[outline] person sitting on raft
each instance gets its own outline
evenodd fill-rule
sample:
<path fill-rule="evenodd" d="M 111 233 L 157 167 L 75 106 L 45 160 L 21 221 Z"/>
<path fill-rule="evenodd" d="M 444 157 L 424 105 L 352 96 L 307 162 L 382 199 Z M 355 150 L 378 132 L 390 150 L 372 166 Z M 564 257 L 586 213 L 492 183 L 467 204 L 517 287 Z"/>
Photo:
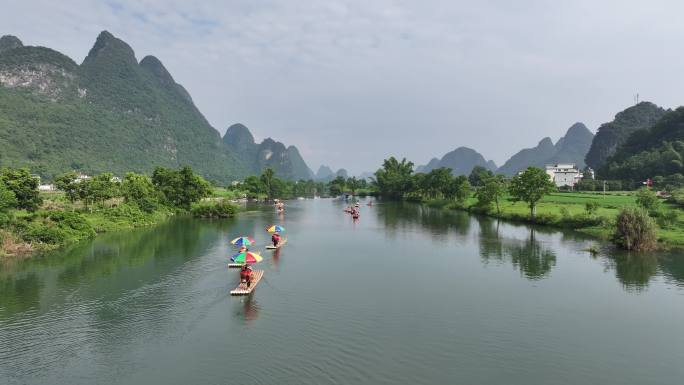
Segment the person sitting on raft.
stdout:
<path fill-rule="evenodd" d="M 249 251 L 249 249 L 244 245 L 242 245 L 239 250 L 239 253 L 244 253 Z"/>
<path fill-rule="evenodd" d="M 252 272 L 251 268 L 248 264 L 244 264 L 241 269 L 240 274 L 240 281 L 241 283 L 245 283 L 247 288 L 249 288 L 251 284 L 251 276 Z"/>
<path fill-rule="evenodd" d="M 280 234 L 278 233 L 274 233 L 272 236 L 272 242 L 274 247 L 277 247 L 281 239 Z"/>

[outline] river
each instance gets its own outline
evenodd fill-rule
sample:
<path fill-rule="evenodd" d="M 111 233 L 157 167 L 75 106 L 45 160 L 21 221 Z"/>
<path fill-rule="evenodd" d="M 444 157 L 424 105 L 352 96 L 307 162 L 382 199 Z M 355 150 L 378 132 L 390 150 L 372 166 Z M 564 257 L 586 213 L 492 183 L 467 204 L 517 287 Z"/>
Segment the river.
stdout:
<path fill-rule="evenodd" d="M 342 212 L 344 202 L 323 199 L 288 202 L 286 215 L 279 217 L 270 206 L 249 206 L 236 220 L 212 221 L 178 218 L 156 227 L 103 235 L 52 255 L 0 265 L 0 384 L 528 384 L 681 384 L 684 369 L 684 254 L 633 255 L 616 252 L 606 245 L 574 233 L 508 223 L 410 204 L 388 203 L 361 207 L 361 218 L 355 222 Z M 279 252 L 263 252 L 264 278 L 250 297 L 231 297 L 228 293 L 238 283 L 238 271 L 225 268 L 232 249 L 228 241 L 238 235 L 253 235 L 262 247 L 270 237 L 263 229 L 275 223 L 285 225 L 288 242 Z M 598 244 L 603 251 L 594 257 L 585 249 Z"/>

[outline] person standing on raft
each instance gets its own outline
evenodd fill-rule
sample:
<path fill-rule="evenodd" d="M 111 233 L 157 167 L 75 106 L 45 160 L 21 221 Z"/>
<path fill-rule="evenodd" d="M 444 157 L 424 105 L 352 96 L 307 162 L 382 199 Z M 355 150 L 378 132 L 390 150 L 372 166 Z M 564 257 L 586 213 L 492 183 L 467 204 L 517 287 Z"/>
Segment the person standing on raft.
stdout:
<path fill-rule="evenodd" d="M 240 281 L 241 283 L 245 283 L 248 289 L 251 285 L 251 277 L 252 271 L 249 265 L 245 263 L 242 267 L 240 273 Z"/>
<path fill-rule="evenodd" d="M 277 247 L 281 239 L 280 234 L 276 232 L 275 234 L 274 232 L 271 239 L 274 247 Z"/>

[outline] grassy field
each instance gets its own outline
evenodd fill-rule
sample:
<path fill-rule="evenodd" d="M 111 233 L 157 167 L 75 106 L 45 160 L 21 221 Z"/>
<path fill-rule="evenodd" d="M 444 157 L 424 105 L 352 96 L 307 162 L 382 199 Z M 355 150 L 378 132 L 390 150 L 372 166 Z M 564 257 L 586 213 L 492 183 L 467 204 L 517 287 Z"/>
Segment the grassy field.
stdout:
<path fill-rule="evenodd" d="M 621 208 L 629 206 L 636 206 L 636 200 L 633 192 L 626 192 L 594 193 L 575 192 L 573 193 L 554 193 L 546 196 L 537 204 L 537 217 L 534 221 L 530 219 L 528 206 L 523 202 L 512 203 L 506 196 L 501 203 L 501 215 L 497 215 L 495 208 L 491 210 L 486 215 L 517 221 L 532 222 L 547 225 L 569 228 L 603 238 L 608 239 L 613 235 L 614 221 Z M 667 203 L 663 199 L 662 204 L 664 210 L 670 210 L 676 212 L 676 222 L 666 226 L 659 226 L 658 235 L 659 241 L 665 246 L 684 247 L 684 211 L 675 205 Z M 471 211 L 476 211 L 476 199 L 472 197 L 466 201 L 465 208 Z M 589 214 L 586 210 L 586 202 L 597 202 L 598 207 L 595 213 Z"/>

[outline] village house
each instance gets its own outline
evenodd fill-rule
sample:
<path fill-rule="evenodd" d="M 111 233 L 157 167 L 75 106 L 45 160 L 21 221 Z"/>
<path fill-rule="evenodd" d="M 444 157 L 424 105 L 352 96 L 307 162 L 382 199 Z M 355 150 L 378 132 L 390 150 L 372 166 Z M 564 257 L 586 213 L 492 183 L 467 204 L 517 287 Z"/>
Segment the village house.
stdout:
<path fill-rule="evenodd" d="M 557 187 L 568 187 L 573 188 L 583 177 L 582 172 L 577 168 L 575 164 L 567 163 L 560 163 L 558 164 L 546 165 L 546 172 Z"/>

